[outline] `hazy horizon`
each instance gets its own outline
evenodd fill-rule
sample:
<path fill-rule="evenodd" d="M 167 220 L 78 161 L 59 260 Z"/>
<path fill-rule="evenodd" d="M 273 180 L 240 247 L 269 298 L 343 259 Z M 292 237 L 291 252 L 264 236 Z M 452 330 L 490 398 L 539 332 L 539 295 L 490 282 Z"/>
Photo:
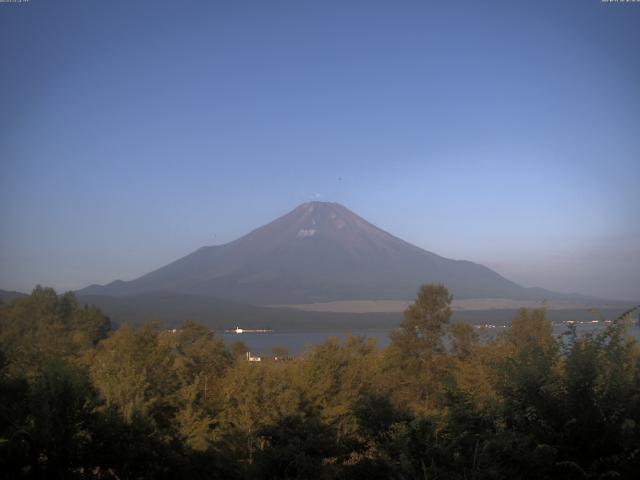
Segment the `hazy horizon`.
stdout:
<path fill-rule="evenodd" d="M 477 262 L 522 285 L 624 300 L 640 300 L 640 55 L 640 5 L 599 2 L 387 2 L 274 2 L 185 2 L 166 4 L 145 1 L 93 3 L 76 1 L 0 3 L 0 162 L 0 211 L 3 219 L 0 240 L 0 289 L 30 291 L 37 283 L 65 290 L 138 277 L 204 246 L 229 242 L 310 200 L 335 201 L 395 236 L 440 256 Z"/>

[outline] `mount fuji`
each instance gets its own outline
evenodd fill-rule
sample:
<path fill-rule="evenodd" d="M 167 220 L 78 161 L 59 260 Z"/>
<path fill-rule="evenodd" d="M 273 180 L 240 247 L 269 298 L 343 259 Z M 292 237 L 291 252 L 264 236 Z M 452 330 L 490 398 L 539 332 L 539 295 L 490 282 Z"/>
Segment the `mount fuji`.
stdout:
<path fill-rule="evenodd" d="M 338 203 L 309 202 L 234 241 L 223 245 L 205 246 L 180 259 L 131 281 L 118 280 L 103 286 L 93 285 L 78 291 L 78 295 L 126 296 L 161 292 L 209 297 L 259 305 L 293 304 L 362 299 L 412 299 L 421 284 L 435 282 L 444 283 L 456 298 L 567 299 L 581 296 L 556 293 L 538 288 L 526 288 L 511 281 L 485 266 L 470 261 L 449 259 L 415 246 L 375 226 Z"/>

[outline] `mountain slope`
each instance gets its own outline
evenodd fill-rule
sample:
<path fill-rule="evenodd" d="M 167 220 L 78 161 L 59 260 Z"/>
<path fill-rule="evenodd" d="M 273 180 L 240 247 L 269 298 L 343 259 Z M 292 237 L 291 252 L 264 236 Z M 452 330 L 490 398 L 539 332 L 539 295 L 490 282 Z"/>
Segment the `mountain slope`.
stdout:
<path fill-rule="evenodd" d="M 28 296 L 27 294 L 15 291 L 8 291 L 0 289 L 0 301 L 5 302 L 9 302 L 16 299 L 24 298 Z"/>
<path fill-rule="evenodd" d="M 561 295 L 539 289 L 527 289 L 508 280 L 486 267 L 471 262 L 447 259 L 412 245 L 376 227 L 337 203 L 310 202 L 226 245 L 203 247 L 189 255 L 132 281 L 116 281 L 104 286 L 93 285 L 77 292 L 82 295 L 94 294 L 115 296 L 140 294 L 147 292 L 166 292 L 215 297 L 258 304 L 304 303 L 354 299 L 412 299 L 420 283 L 443 282 L 457 298 L 552 298 Z"/>

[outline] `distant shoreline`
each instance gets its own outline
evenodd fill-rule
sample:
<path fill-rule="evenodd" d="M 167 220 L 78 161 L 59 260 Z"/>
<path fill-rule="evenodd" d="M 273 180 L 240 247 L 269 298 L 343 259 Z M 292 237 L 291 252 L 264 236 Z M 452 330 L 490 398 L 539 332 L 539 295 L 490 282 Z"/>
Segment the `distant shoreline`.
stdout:
<path fill-rule="evenodd" d="M 452 311 L 512 310 L 522 308 L 534 309 L 544 307 L 548 310 L 579 310 L 621 308 L 634 302 L 613 301 L 593 302 L 589 303 L 566 300 L 553 300 L 549 301 L 508 299 L 502 298 L 480 298 L 476 299 L 454 299 L 452 303 Z M 268 305 L 273 308 L 290 308 L 298 310 L 313 312 L 340 313 L 396 313 L 403 312 L 414 300 L 344 300 L 340 301 L 322 302 L 306 304 Z"/>

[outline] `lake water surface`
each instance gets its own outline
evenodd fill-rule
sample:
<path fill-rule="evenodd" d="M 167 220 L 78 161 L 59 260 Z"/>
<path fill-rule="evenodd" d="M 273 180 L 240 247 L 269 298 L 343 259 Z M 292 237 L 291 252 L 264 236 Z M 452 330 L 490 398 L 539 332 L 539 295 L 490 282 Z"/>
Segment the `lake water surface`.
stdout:
<path fill-rule="evenodd" d="M 302 354 L 306 347 L 323 343 L 333 336 L 341 342 L 349 336 L 363 336 L 376 339 L 376 345 L 380 348 L 388 346 L 390 342 L 389 334 L 392 329 L 371 330 L 298 332 L 243 333 L 242 334 L 228 333 L 221 334 L 224 340 L 229 346 L 236 341 L 243 341 L 254 355 L 271 356 L 273 347 L 284 346 L 288 348 L 289 354 L 294 356 Z M 605 325 L 600 324 L 577 324 L 577 333 L 592 333 L 600 331 Z M 478 330 L 483 338 L 491 338 L 504 331 L 505 327 L 495 326 L 497 327 Z M 554 324 L 554 333 L 560 335 L 568 329 L 566 324 Z M 636 323 L 629 331 L 640 342 L 640 329 Z"/>

